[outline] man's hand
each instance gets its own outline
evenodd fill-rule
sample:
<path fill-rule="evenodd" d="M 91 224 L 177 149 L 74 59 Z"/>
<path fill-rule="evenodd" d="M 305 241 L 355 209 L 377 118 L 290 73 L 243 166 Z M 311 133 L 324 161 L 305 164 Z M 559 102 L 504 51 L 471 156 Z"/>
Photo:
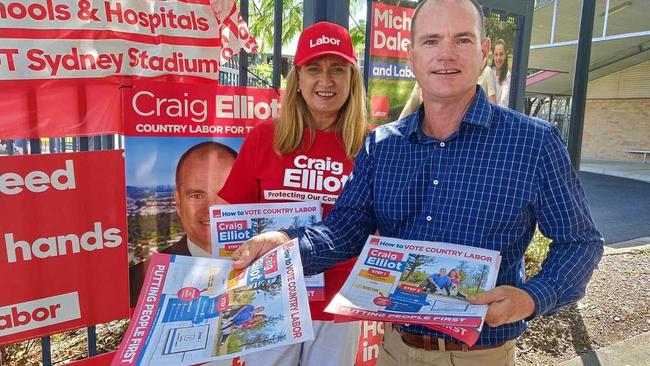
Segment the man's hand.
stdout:
<path fill-rule="evenodd" d="M 244 242 L 231 256 L 233 260 L 233 269 L 242 269 L 248 266 L 253 261 L 280 245 L 290 240 L 286 233 L 279 231 L 274 231 L 258 235 Z"/>
<path fill-rule="evenodd" d="M 468 296 L 468 301 L 473 304 L 489 304 L 485 320 L 488 325 L 492 327 L 496 327 L 501 325 L 515 322 L 526 318 L 535 313 L 535 304 L 531 296 L 523 290 L 510 286 L 503 285 L 495 288 L 487 292 L 476 295 Z"/>

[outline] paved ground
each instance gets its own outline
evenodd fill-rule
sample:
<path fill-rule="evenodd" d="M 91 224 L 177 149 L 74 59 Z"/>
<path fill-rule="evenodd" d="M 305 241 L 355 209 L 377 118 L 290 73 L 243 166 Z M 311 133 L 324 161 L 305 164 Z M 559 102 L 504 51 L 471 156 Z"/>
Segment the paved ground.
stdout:
<path fill-rule="evenodd" d="M 635 180 L 585 172 L 578 172 L 590 206 L 594 220 L 604 236 L 607 244 L 615 243 L 643 237 L 650 237 L 650 183 Z"/>
<path fill-rule="evenodd" d="M 650 366 L 650 349 L 648 345 L 650 342 L 650 333 L 644 333 L 633 338 L 625 340 L 610 346 L 598 350 L 594 352 L 589 352 L 559 365 L 561 366 Z"/>
<path fill-rule="evenodd" d="M 615 249 L 611 247 L 627 247 L 648 248 L 650 244 L 650 164 L 643 164 L 639 162 L 624 162 L 582 159 L 579 175 L 588 198 L 594 219 L 601 230 L 608 244 L 614 244 L 605 251 L 624 253 L 629 248 Z M 583 355 L 561 364 L 561 366 L 650 366 L 650 332 L 640 335 Z"/>
<path fill-rule="evenodd" d="M 587 158 L 581 159 L 580 170 L 582 171 L 620 177 L 648 182 L 650 183 L 650 162 L 644 164 L 642 161 L 630 161 L 610 160 Z"/>

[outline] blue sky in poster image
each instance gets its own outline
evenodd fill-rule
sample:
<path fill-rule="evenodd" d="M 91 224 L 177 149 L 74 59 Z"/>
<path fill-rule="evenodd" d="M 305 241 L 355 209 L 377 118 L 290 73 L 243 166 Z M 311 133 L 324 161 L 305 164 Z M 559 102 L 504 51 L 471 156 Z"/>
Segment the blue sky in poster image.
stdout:
<path fill-rule="evenodd" d="M 200 137 L 196 138 L 186 137 L 125 137 L 126 178 L 127 186 L 146 187 L 160 185 L 174 185 L 176 165 L 183 153 L 196 144 L 206 141 L 217 141 L 239 152 L 243 138 L 210 138 Z"/>

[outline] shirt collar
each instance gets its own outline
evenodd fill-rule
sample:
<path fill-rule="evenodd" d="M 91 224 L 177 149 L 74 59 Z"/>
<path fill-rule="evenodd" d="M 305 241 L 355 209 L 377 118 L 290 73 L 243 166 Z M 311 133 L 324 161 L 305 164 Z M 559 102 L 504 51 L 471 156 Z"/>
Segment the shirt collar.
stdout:
<path fill-rule="evenodd" d="M 204 250 L 199 246 L 191 241 L 188 236 L 187 240 L 188 248 L 188 249 L 193 257 L 211 257 L 210 253 Z"/>
<path fill-rule="evenodd" d="M 492 108 L 484 92 L 481 87 L 477 85 L 477 90 L 474 97 L 460 123 L 467 123 L 488 128 L 490 127 L 492 119 Z M 419 141 L 424 135 L 421 129 L 421 122 L 423 121 L 425 114 L 424 106 L 422 103 L 415 113 L 407 117 L 408 118 L 405 137 L 414 141 Z"/>

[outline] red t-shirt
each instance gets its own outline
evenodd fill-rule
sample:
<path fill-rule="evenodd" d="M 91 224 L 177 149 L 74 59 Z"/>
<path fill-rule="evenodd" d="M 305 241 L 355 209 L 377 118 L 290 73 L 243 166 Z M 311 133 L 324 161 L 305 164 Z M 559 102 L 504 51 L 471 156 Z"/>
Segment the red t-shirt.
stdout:
<path fill-rule="evenodd" d="M 272 122 L 265 122 L 254 128 L 244 142 L 225 185 L 218 195 L 230 203 L 279 202 L 318 200 L 322 204 L 324 217 L 332 210 L 335 201 L 352 171 L 353 162 L 346 157 L 344 148 L 337 132 L 315 131 L 314 140 L 310 145 L 310 130 L 304 131 L 304 146 L 291 153 L 280 156 L 273 150 L 274 127 Z M 342 286 L 353 267 L 354 260 L 349 260 L 325 271 L 325 301 L 310 301 L 312 320 L 333 320 L 333 315 L 322 312 Z"/>

